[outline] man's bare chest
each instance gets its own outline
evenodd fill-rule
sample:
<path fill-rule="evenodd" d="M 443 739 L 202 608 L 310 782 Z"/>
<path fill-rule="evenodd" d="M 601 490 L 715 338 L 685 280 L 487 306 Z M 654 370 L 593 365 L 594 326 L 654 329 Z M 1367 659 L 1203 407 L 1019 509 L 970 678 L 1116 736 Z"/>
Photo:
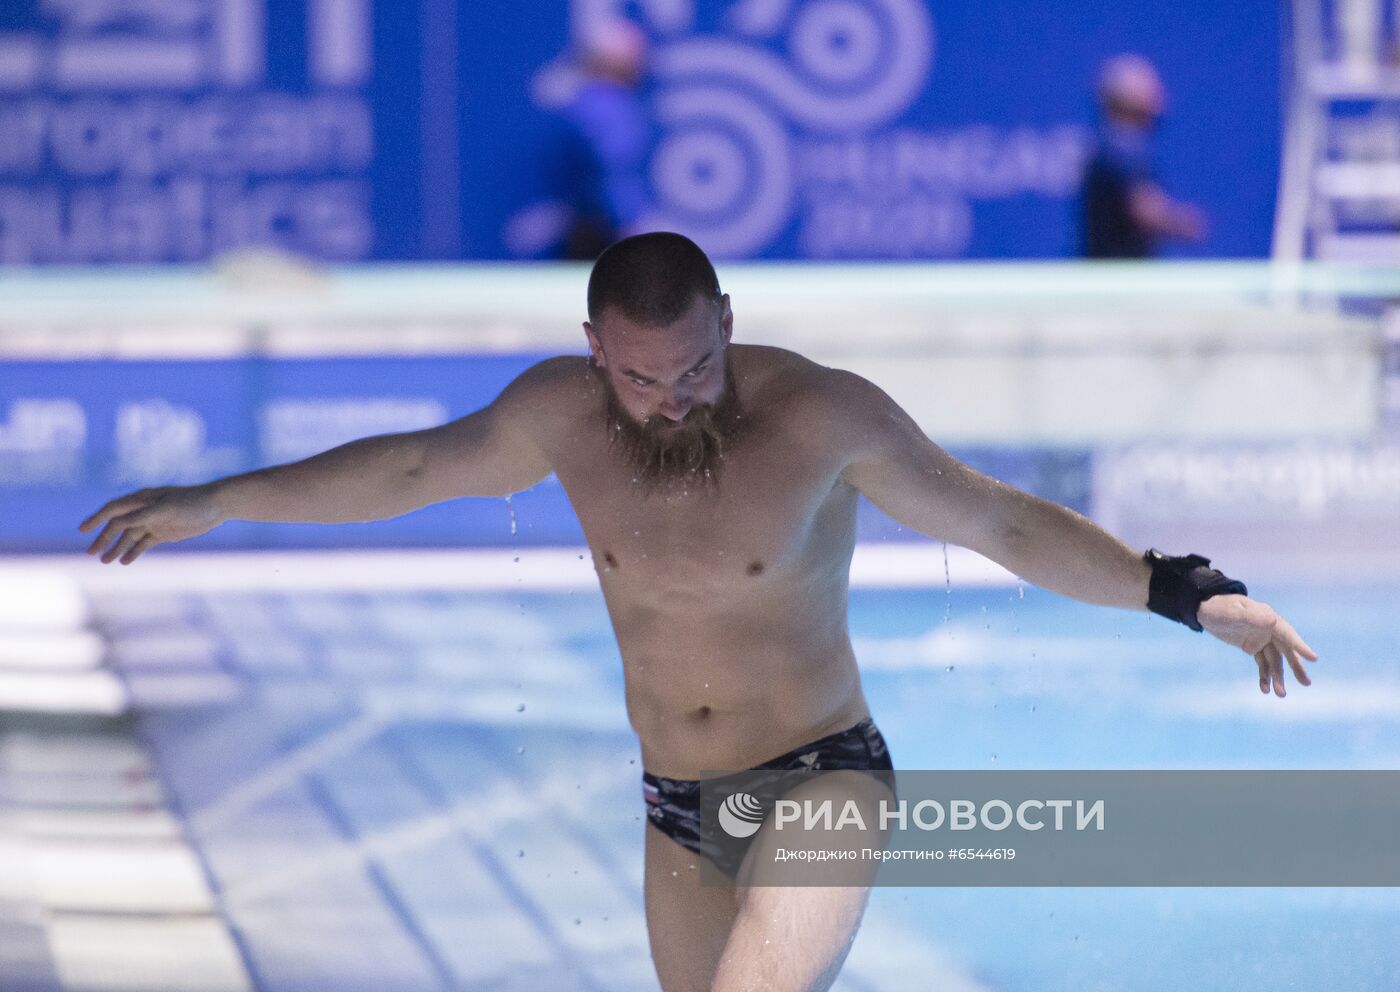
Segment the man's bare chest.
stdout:
<path fill-rule="evenodd" d="M 621 578 L 665 577 L 667 587 L 678 581 L 701 585 L 776 576 L 792 571 L 829 542 L 842 543 L 845 518 L 854 516 L 854 492 L 839 479 L 840 465 L 809 446 L 783 446 L 780 437 L 759 437 L 737 445 L 726 458 L 718 478 L 708 485 L 674 484 L 648 491 L 615 449 L 601 441 L 575 444 L 555 462 L 557 474 L 580 521 L 600 571 Z"/>

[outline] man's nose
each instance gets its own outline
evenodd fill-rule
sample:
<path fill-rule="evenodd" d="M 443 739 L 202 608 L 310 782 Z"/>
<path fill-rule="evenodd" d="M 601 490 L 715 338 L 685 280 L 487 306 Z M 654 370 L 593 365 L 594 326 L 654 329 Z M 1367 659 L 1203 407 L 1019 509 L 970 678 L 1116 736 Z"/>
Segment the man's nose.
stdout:
<path fill-rule="evenodd" d="M 690 397 L 674 394 L 663 400 L 659 407 L 659 412 L 668 419 L 675 421 L 680 421 L 687 415 L 691 407 Z"/>

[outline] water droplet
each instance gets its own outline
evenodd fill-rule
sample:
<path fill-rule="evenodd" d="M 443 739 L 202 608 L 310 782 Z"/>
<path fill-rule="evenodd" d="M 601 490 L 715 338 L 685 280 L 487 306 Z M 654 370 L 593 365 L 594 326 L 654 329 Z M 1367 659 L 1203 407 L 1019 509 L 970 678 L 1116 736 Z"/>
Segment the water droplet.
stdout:
<path fill-rule="evenodd" d="M 1024 599 L 1024 582 L 1019 577 L 1017 581 L 1018 595 L 1018 599 Z"/>
<path fill-rule="evenodd" d="M 708 688 L 710 687 L 710 683 L 706 682 L 708 683 L 704 683 L 704 687 L 706 688 Z"/>
<path fill-rule="evenodd" d="M 517 853 L 517 858 L 523 858 L 525 855 L 525 851 L 521 848 Z"/>
<path fill-rule="evenodd" d="M 992 754 L 991 757 L 991 761 L 994 762 L 998 759 L 996 754 Z"/>
<path fill-rule="evenodd" d="M 512 559 L 514 563 L 519 563 L 521 559 L 520 558 L 519 556 L 516 556 Z"/>
<path fill-rule="evenodd" d="M 526 707 L 524 703 L 519 703 L 516 708 L 516 712 L 521 712 L 525 711 Z"/>
<path fill-rule="evenodd" d="M 636 763 L 636 759 L 629 759 L 629 765 L 635 765 Z"/>
<path fill-rule="evenodd" d="M 582 922 L 580 918 L 575 918 L 574 920 L 574 924 L 577 925 L 581 925 L 581 921 Z"/>
<path fill-rule="evenodd" d="M 950 672 L 954 671 L 955 666 L 951 664 L 946 666 L 945 671 Z"/>
<path fill-rule="evenodd" d="M 512 536 L 517 535 L 517 521 L 511 495 L 506 495 L 505 500 L 509 513 L 510 525 L 510 532 Z"/>
<path fill-rule="evenodd" d="M 1035 712 L 1037 708 L 1036 705 L 1032 704 L 1030 708 L 1031 712 Z"/>
<path fill-rule="evenodd" d="M 947 542 L 945 540 L 942 544 L 942 553 L 945 576 L 946 599 L 944 624 L 949 623 L 951 617 L 952 595 L 948 548 Z"/>
<path fill-rule="evenodd" d="M 579 554 L 578 557 L 579 560 L 583 560 L 585 556 L 583 554 Z"/>
<path fill-rule="evenodd" d="M 526 750 L 525 746 L 520 746 L 516 749 L 518 754 L 524 754 Z"/>

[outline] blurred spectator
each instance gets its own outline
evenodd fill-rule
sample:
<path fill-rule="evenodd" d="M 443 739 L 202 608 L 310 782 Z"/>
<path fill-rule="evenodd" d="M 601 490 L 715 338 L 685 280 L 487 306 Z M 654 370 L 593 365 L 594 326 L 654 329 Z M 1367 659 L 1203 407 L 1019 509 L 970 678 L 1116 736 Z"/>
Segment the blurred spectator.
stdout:
<path fill-rule="evenodd" d="M 1099 98 L 1102 117 L 1097 147 L 1087 165 L 1081 189 L 1083 255 L 1090 258 L 1144 258 L 1154 256 L 1162 240 L 1202 241 L 1206 232 L 1206 218 L 1196 206 L 1170 198 L 1157 180 L 1152 163 L 1153 138 L 1166 101 L 1164 85 L 1154 66 L 1142 56 L 1123 54 L 1107 60 L 1100 73 Z"/>
<path fill-rule="evenodd" d="M 639 224 L 651 208 L 644 169 L 653 138 L 654 124 L 641 92 L 646 69 L 647 45 L 643 32 L 630 21 L 616 19 L 594 26 L 581 41 L 577 57 L 579 78 L 568 101 L 559 109 L 566 128 L 560 166 L 560 186 L 572 214 L 563 249 L 567 259 L 594 259 L 614 240 L 640 231 Z"/>

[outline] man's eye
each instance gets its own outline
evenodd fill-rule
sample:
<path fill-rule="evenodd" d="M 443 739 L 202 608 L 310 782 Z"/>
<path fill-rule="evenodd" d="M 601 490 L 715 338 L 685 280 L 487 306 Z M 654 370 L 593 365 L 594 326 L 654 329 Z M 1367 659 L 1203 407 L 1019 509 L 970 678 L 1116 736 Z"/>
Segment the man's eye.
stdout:
<path fill-rule="evenodd" d="M 650 384 L 650 380 L 641 379 L 634 377 L 630 377 L 633 383 L 639 386 L 644 387 Z"/>
<path fill-rule="evenodd" d="M 705 368 L 703 365 L 702 367 L 692 370 L 684 374 L 683 378 L 694 378 L 703 372 Z"/>

